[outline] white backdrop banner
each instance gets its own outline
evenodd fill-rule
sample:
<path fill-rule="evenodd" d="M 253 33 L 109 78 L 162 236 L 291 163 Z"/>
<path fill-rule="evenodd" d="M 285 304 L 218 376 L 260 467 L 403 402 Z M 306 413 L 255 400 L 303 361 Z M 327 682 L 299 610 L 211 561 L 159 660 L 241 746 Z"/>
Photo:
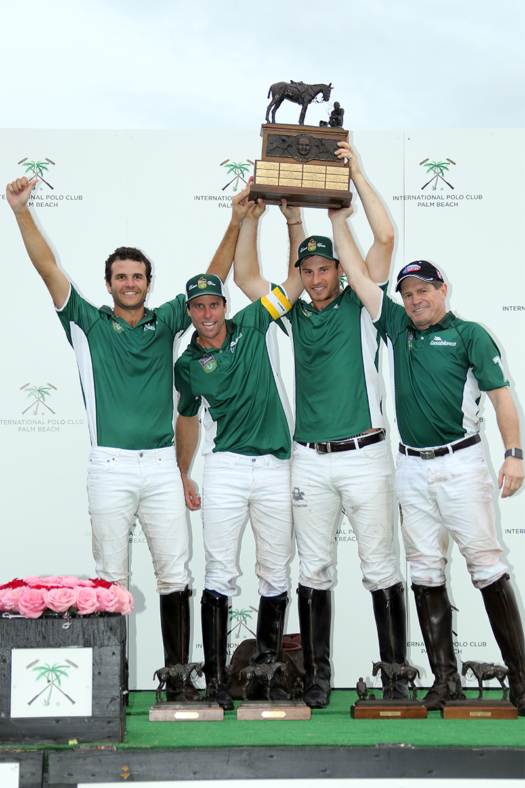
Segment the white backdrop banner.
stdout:
<path fill-rule="evenodd" d="M 154 280 L 148 302 L 153 308 L 181 292 L 188 277 L 206 269 L 229 221 L 231 197 L 242 187 L 261 151 L 258 132 L 120 131 L 1 131 L 0 167 L 5 183 L 35 169 L 43 176 L 33 196 L 33 213 L 61 266 L 83 296 L 97 306 L 109 301 L 104 282 L 104 260 L 118 245 L 140 246 L 154 263 Z M 525 207 L 524 132 L 515 130 L 475 131 L 356 132 L 352 137 L 366 175 L 383 200 L 397 230 L 392 279 L 407 261 L 424 258 L 437 264 L 450 284 L 449 306 L 460 316 L 485 325 L 499 344 L 523 424 L 525 370 L 521 361 L 525 308 L 521 230 Z M 0 222 L 7 298 L 1 359 L 4 382 L 0 392 L 0 410 L 3 546 L 0 556 L 0 582 L 35 574 L 94 575 L 85 483 L 89 438 L 75 360 L 44 285 L 31 266 L 4 194 L 0 198 Z M 355 538 L 346 518 L 334 525 L 338 567 L 334 596 L 333 655 L 334 687 L 354 687 L 360 675 L 371 685 L 371 665 L 379 656 L 370 595 L 362 586 Z M 130 687 L 142 689 L 153 688 L 152 674 L 163 662 L 157 595 L 146 539 L 137 523 L 129 537 L 132 557 L 130 584 L 136 607 L 129 621 Z M 472 586 L 461 555 L 454 546 L 449 555 L 450 596 L 457 611 L 454 622 L 458 658 L 480 661 L 501 661 L 479 594 Z M 246 526 L 240 552 L 239 594 L 231 600 L 230 654 L 243 639 L 254 635 L 258 600 L 252 531 Z M 495 496 L 499 535 L 520 599 L 525 595 L 523 560 L 525 540 L 523 492 L 503 502 Z M 286 224 L 277 207 L 270 207 L 261 222 L 260 255 L 264 277 L 277 283 L 285 280 L 288 256 Z M 204 568 L 200 514 L 188 514 L 192 535 L 191 557 L 193 628 L 191 660 L 203 659 L 199 617 Z M 484 401 L 482 434 L 495 484 L 504 451 L 491 404 Z M 412 599 L 408 591 L 409 660 L 420 669 L 426 686 L 432 681 Z M 293 364 L 288 339 L 278 336 L 282 375 L 293 405 Z M 303 221 L 309 234 L 330 234 L 331 226 L 325 211 L 306 208 Z M 358 198 L 352 224 L 361 249 L 365 254 L 373 240 Z M 295 596 L 298 568 L 296 556 L 290 568 L 290 604 L 287 632 L 298 632 Z M 384 396 L 393 457 L 398 439 L 388 384 Z M 230 316 L 248 303 L 229 277 L 227 285 Z M 397 540 L 401 570 L 409 587 L 410 581 L 398 532 Z M 203 460 L 198 455 L 191 475 L 201 484 Z M 388 362 L 383 352 L 381 362 L 384 380 L 388 381 Z M 186 347 L 191 332 L 184 335 L 178 353 Z"/>

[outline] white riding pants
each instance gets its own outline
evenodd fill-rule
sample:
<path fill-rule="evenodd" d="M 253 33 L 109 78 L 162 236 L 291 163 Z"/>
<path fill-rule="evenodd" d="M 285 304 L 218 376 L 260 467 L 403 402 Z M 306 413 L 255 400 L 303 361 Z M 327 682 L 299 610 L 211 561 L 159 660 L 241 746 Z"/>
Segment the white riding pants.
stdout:
<path fill-rule="evenodd" d="M 348 451 L 318 455 L 315 450 L 296 443 L 292 458 L 292 489 L 294 528 L 300 562 L 299 582 L 308 587 L 323 590 L 333 587 L 335 550 L 334 532 L 340 512 L 343 507 L 356 537 L 364 586 L 370 591 L 387 588 L 399 582 L 394 545 L 393 518 L 393 483 L 385 440 L 371 445 Z"/>
<path fill-rule="evenodd" d="M 129 534 L 135 518 L 139 519 L 151 554 L 159 595 L 184 590 L 189 580 L 186 568 L 189 551 L 185 501 L 180 473 L 176 463 L 174 446 L 159 449 L 134 451 L 115 448 L 93 447 L 90 453 L 87 486 L 89 509 L 92 527 L 92 547 L 98 576 L 110 582 L 126 583 L 128 572 Z"/>
<path fill-rule="evenodd" d="M 445 584 L 445 569 L 450 535 L 457 544 L 466 561 L 474 586 L 481 589 L 499 579 L 508 569 L 501 559 L 503 551 L 497 539 L 492 495 L 493 483 L 485 461 L 482 443 L 446 455 L 428 460 L 399 453 L 396 460 L 397 469 L 395 487 L 402 512 L 402 532 L 406 555 L 410 563 L 411 579 L 416 585 L 437 586 Z"/>
<path fill-rule="evenodd" d="M 277 459 L 272 455 L 246 456 L 228 452 L 206 454 L 202 490 L 202 511 L 204 542 L 206 562 L 205 575 L 205 588 L 229 597 L 237 594 L 235 581 L 238 576 L 237 557 L 240 536 L 243 525 L 249 515 L 255 540 L 256 559 L 255 572 L 259 580 L 259 594 L 263 596 L 278 596 L 288 590 L 288 565 L 291 557 L 292 539 L 292 519 L 290 493 L 290 461 Z"/>

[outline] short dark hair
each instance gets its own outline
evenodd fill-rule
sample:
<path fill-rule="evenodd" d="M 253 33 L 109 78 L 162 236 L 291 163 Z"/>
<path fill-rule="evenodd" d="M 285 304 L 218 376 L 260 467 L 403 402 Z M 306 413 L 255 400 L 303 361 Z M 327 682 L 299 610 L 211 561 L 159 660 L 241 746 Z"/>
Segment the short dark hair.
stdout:
<path fill-rule="evenodd" d="M 117 260 L 131 260 L 144 263 L 146 271 L 146 277 L 148 285 L 151 281 L 152 267 L 151 263 L 140 250 L 134 247 L 125 247 L 124 246 L 116 249 L 107 259 L 105 263 L 105 279 L 108 284 L 111 284 L 112 268 L 113 262 Z"/>
<path fill-rule="evenodd" d="M 433 279 L 431 283 L 434 287 L 437 290 L 441 289 L 444 283 L 442 280 L 437 279 Z"/>

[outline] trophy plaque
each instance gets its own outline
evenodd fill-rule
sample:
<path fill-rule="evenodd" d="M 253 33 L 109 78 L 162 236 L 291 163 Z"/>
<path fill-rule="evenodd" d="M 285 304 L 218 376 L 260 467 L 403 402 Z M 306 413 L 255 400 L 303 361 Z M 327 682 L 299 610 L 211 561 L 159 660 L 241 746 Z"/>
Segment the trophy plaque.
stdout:
<path fill-rule="evenodd" d="M 419 675 L 419 671 L 406 663 L 405 664 L 378 662 L 373 665 L 372 675 L 376 676 L 380 670 L 384 681 L 388 681 L 388 698 L 376 699 L 374 695 L 370 695 L 365 683 L 361 677 L 357 683 L 356 688 L 359 699 L 350 709 L 351 716 L 356 719 L 427 719 L 427 708 L 417 698 L 417 688 L 415 684 L 415 677 Z M 412 692 L 412 698 L 394 698 L 395 687 L 398 680 L 406 680 L 410 685 Z"/>
<path fill-rule="evenodd" d="M 222 721 L 224 717 L 224 711 L 216 701 L 194 700 L 186 700 L 185 696 L 187 683 L 191 684 L 191 675 L 194 671 L 198 676 L 202 676 L 202 665 L 198 663 L 189 663 L 184 665 L 167 666 L 156 671 L 153 676 L 159 678 L 159 685 L 156 691 L 156 702 L 149 710 L 149 721 L 175 722 L 196 721 Z M 162 701 L 162 690 L 167 688 L 172 692 L 175 691 L 180 698 L 175 701 Z"/>
<path fill-rule="evenodd" d="M 511 704 L 508 698 L 509 689 L 505 684 L 505 679 L 508 674 L 508 668 L 491 663 L 479 663 L 471 661 L 463 662 L 462 673 L 464 677 L 470 670 L 478 682 L 478 698 L 472 698 L 448 701 L 444 704 L 443 719 L 517 719 L 517 708 Z M 483 697 L 483 681 L 496 678 L 499 680 L 503 694 L 501 699 L 490 700 Z"/>
<path fill-rule="evenodd" d="M 285 676 L 289 666 L 285 663 L 275 662 L 262 664 L 250 665 L 242 669 L 239 674 L 239 679 L 244 681 L 243 688 L 243 701 L 237 709 L 237 720 L 311 720 L 311 709 L 304 701 L 297 697 L 293 699 L 285 691 L 280 682 Z M 261 700 L 248 700 L 248 689 L 249 685 L 258 686 L 260 694 L 267 697 Z M 271 690 L 278 687 L 282 690 L 281 694 L 287 699 L 272 700 L 270 696 Z M 302 683 L 299 679 L 297 688 L 294 688 L 294 695 L 300 695 L 302 691 Z"/>
<path fill-rule="evenodd" d="M 286 198 L 290 206 L 302 206 L 339 209 L 351 205 L 350 168 L 334 154 L 340 140 L 345 140 L 348 132 L 340 128 L 271 124 L 262 124 L 261 134 L 263 138 L 262 157 L 255 162 L 254 178 L 249 195 L 250 200 L 262 199 L 269 204 L 280 204 L 282 198 Z"/>

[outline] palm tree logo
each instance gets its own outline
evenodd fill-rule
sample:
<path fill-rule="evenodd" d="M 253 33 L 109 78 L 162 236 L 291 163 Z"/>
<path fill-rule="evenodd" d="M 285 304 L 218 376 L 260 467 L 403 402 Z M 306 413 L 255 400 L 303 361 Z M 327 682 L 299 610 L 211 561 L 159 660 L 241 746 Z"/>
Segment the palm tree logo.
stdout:
<path fill-rule="evenodd" d="M 234 183 L 233 190 L 235 193 L 239 186 L 239 180 L 242 180 L 245 185 L 247 181 L 244 176 L 247 175 L 250 168 L 254 163 L 250 160 L 243 162 L 235 163 L 227 159 L 220 164 L 220 166 L 225 166 L 228 172 L 228 176 L 233 175 L 233 178 L 222 188 L 222 192 Z"/>
<path fill-rule="evenodd" d="M 228 634 L 229 636 L 233 631 L 235 639 L 239 639 L 242 627 L 248 630 L 249 633 L 255 637 L 255 633 L 247 626 L 246 622 L 252 617 L 252 613 L 250 609 L 235 610 L 230 608 L 229 612 L 230 622 L 235 622 Z"/>
<path fill-rule="evenodd" d="M 69 669 L 67 665 L 53 664 L 54 665 L 45 664 L 44 666 L 34 667 L 32 671 L 38 673 L 36 680 L 44 679 L 47 685 L 36 695 L 29 701 L 28 705 L 30 705 L 48 690 L 48 695 L 42 700 L 45 707 L 49 706 L 53 690 L 57 690 L 74 705 L 75 701 L 66 693 L 60 688 L 61 678 L 68 677 L 68 671 Z"/>
<path fill-rule="evenodd" d="M 26 157 L 17 163 L 25 167 L 25 175 L 30 177 L 30 179 L 36 177 L 43 181 L 52 191 L 54 187 L 43 178 L 44 174 L 49 169 L 48 164 L 55 165 L 55 162 L 46 157 L 44 161 L 29 161 L 28 157 Z"/>
<path fill-rule="evenodd" d="M 33 415 L 37 415 L 40 404 L 41 405 L 49 410 L 55 416 L 55 412 L 45 403 L 45 398 L 51 395 L 50 389 L 58 390 L 56 387 L 49 383 L 45 386 L 31 386 L 29 389 L 30 384 L 28 383 L 21 387 L 20 390 L 26 390 L 27 396 L 32 398 L 32 402 L 30 404 L 22 413 L 24 416 L 30 408 L 34 407 Z"/>
<path fill-rule="evenodd" d="M 432 190 L 435 191 L 437 187 L 439 180 L 443 181 L 450 189 L 454 190 L 454 187 L 444 178 L 444 174 L 450 169 L 448 164 L 456 165 L 456 162 L 448 158 L 444 161 L 430 161 L 428 158 L 419 163 L 427 169 L 427 175 L 431 173 L 432 177 L 421 188 L 422 191 L 432 182 Z"/>

